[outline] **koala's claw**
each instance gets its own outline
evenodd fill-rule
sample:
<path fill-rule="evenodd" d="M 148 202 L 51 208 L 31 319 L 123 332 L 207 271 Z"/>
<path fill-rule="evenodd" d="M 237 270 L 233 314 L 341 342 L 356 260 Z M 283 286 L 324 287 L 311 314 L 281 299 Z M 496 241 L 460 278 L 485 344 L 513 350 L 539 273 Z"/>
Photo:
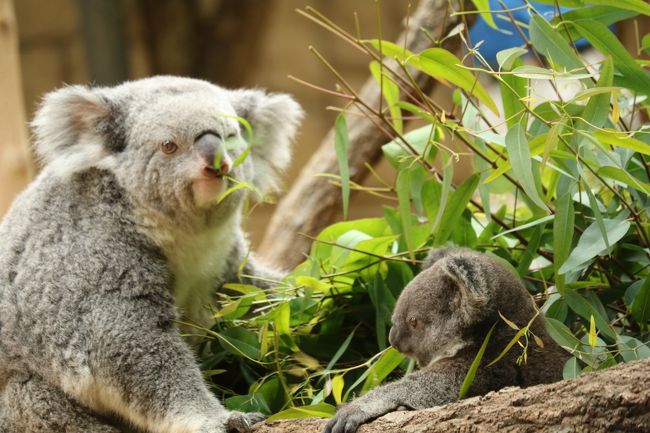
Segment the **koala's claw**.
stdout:
<path fill-rule="evenodd" d="M 267 416 L 259 412 L 249 413 L 245 413 L 237 411 L 231 411 L 226 426 L 226 433 L 251 433 L 253 425 L 264 420 Z"/>
<path fill-rule="evenodd" d="M 334 417 L 330 419 L 323 429 L 322 433 L 355 433 L 360 425 L 372 420 L 377 417 L 353 406 L 347 406 L 338 411 Z"/>

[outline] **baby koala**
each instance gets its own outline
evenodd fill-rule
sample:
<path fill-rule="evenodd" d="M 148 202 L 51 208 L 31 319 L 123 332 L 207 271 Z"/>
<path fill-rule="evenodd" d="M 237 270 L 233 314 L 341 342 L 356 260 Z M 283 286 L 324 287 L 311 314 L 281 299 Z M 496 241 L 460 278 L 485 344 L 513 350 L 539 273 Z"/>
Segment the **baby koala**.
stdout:
<path fill-rule="evenodd" d="M 426 259 L 421 272 L 404 289 L 395 306 L 389 338 L 391 345 L 401 352 L 415 359 L 420 369 L 397 381 L 384 385 L 341 407 L 324 428 L 324 433 L 353 433 L 362 424 L 402 407 L 413 410 L 428 408 L 457 400 L 460 388 L 471 365 L 490 328 L 496 325 L 468 395 L 479 395 L 508 386 L 527 386 L 561 380 L 563 365 L 568 356 L 547 334 L 542 318 L 537 318 L 530 327 L 531 331 L 543 341 L 544 349 L 530 346 L 526 364 L 517 365 L 517 350 L 511 349 L 508 354 L 494 365 L 487 367 L 488 363 L 496 358 L 516 333 L 499 317 L 499 313 L 520 327 L 526 326 L 536 313 L 530 296 L 517 277 L 489 256 L 463 248 L 433 249 Z"/>

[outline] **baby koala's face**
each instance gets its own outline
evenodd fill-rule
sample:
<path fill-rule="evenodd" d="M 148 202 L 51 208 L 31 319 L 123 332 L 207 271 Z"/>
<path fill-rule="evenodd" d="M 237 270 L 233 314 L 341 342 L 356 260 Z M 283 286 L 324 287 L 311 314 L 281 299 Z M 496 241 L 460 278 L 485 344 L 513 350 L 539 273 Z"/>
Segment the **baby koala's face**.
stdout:
<path fill-rule="evenodd" d="M 419 366 L 423 367 L 438 359 L 452 356 L 463 346 L 462 333 L 464 325 L 460 319 L 457 309 L 458 303 L 457 291 L 451 278 L 435 266 L 424 270 L 419 274 L 405 287 L 396 304 L 392 318 L 393 325 L 390 331 L 389 338 L 390 344 L 399 351 L 416 360 Z"/>

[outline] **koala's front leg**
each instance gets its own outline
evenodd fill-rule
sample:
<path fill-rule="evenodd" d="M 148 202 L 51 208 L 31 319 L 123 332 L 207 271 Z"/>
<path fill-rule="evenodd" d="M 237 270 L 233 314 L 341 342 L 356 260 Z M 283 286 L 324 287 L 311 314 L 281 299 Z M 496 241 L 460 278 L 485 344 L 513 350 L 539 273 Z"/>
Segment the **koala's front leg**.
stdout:
<path fill-rule="evenodd" d="M 36 375 L 25 375 L 11 377 L 5 386 L 0 403 L 0 433 L 31 433 L 54 432 L 79 433 L 125 433 L 97 418 L 60 391 Z"/>
<path fill-rule="evenodd" d="M 397 381 L 384 385 L 341 407 L 332 419 L 330 419 L 323 429 L 323 433 L 354 433 L 360 425 L 371 421 L 385 414 L 396 410 L 401 407 L 409 409 L 422 409 L 439 405 L 450 402 L 456 399 L 465 374 L 453 364 L 447 365 L 448 369 L 443 368 L 443 363 L 434 367 L 417 371 Z"/>
<path fill-rule="evenodd" d="M 102 317 L 93 321 L 96 325 L 92 337 L 87 338 L 84 352 L 88 353 L 88 369 L 74 369 L 62 372 L 64 390 L 94 411 L 101 413 L 113 413 L 146 432 L 157 433 L 224 433 L 231 429 L 242 432 L 250 431 L 247 423 L 235 422 L 241 420 L 242 414 L 226 410 L 207 387 L 190 349 L 182 340 L 166 309 L 161 307 L 156 299 L 143 297 L 126 301 L 119 299 L 102 299 L 94 303 L 106 310 L 95 312 Z"/>

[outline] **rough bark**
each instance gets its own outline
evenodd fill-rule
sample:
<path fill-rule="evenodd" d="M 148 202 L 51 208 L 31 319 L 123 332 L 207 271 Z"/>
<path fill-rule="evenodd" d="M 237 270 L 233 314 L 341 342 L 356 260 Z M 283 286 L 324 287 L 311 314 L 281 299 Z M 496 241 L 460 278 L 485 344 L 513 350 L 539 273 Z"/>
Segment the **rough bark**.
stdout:
<path fill-rule="evenodd" d="M 310 240 L 300 233 L 314 236 L 333 221 L 339 212 L 341 199 L 340 189 L 325 178 L 316 175 L 323 173 L 339 173 L 334 147 L 334 132 L 332 128 L 326 136 L 317 150 L 304 167 L 288 193 L 279 203 L 258 252 L 267 260 L 281 267 L 290 268 L 302 261 L 311 244 Z M 374 164 L 382 155 L 381 146 L 388 140 L 372 121 L 357 115 L 346 115 L 349 132 L 349 167 L 351 180 L 360 183 L 365 179 L 369 172 L 365 164 Z M 443 35 L 457 23 L 457 17 L 449 17 L 448 0 L 421 0 L 417 8 L 408 22 L 408 26 L 396 41 L 402 45 L 406 39 L 408 50 L 418 52 L 431 46 L 431 41 L 421 29 L 434 36 Z M 371 106 L 378 107 L 382 97 L 379 87 L 373 78 L 369 78 L 359 93 L 360 98 Z M 413 71 L 413 77 L 425 91 L 430 91 L 434 84 L 420 71 Z M 452 4 L 457 5 L 458 1 L 452 0 Z"/>
<path fill-rule="evenodd" d="M 12 0 L 0 0 L 0 92 L 2 103 L 0 103 L 0 216 L 3 215 L 15 197 L 28 183 L 31 173 L 31 157 L 28 145 L 28 135 L 26 125 L 26 119 L 20 75 L 20 59 L 18 53 L 18 33 L 13 4 Z"/>
<path fill-rule="evenodd" d="M 650 359 L 619 365 L 606 370 L 584 375 L 576 379 L 522 389 L 513 387 L 490 393 L 482 397 L 477 397 L 422 411 L 401 411 L 391 413 L 359 428 L 358 433 L 453 433 L 457 432 L 488 433 L 553 433 L 562 432 L 581 433 L 650 432 Z M 307 419 L 270 422 L 257 427 L 254 433 L 319 433 L 325 420 Z"/>

